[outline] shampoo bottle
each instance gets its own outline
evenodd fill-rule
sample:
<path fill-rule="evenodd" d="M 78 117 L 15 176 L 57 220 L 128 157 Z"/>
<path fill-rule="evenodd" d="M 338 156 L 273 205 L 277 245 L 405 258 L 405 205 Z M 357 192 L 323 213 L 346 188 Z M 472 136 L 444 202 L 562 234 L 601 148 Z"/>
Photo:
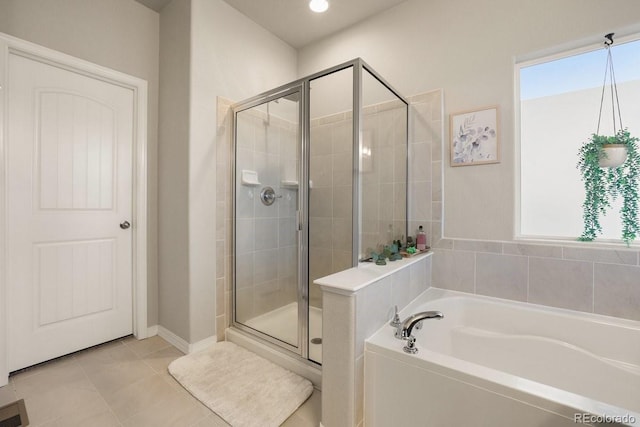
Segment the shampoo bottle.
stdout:
<path fill-rule="evenodd" d="M 426 235 L 424 231 L 423 230 L 423 226 L 419 226 L 419 227 L 416 239 L 416 245 L 417 249 L 421 251 L 426 250 Z"/>

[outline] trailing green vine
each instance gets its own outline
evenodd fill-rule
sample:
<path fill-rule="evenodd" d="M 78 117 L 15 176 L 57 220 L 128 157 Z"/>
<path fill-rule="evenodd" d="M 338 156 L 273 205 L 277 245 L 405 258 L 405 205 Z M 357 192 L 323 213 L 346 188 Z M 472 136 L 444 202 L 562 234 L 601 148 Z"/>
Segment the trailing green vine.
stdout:
<path fill-rule="evenodd" d="M 611 207 L 611 201 L 620 196 L 624 200 L 621 208 L 622 232 L 622 240 L 628 245 L 640 235 L 640 227 L 638 223 L 638 189 L 640 173 L 640 154 L 637 146 L 638 138 L 631 136 L 627 129 L 621 129 L 613 136 L 606 136 L 593 134 L 591 138 L 583 144 L 578 153 L 579 160 L 577 166 L 581 174 L 585 189 L 585 198 L 583 206 L 584 231 L 578 240 L 585 241 L 592 241 L 603 231 L 600 222 L 600 216 L 606 214 L 607 209 Z M 627 159 L 621 166 L 613 168 L 606 168 L 600 167 L 599 162 L 603 154 L 603 146 L 609 144 L 624 144 L 627 149 Z"/>

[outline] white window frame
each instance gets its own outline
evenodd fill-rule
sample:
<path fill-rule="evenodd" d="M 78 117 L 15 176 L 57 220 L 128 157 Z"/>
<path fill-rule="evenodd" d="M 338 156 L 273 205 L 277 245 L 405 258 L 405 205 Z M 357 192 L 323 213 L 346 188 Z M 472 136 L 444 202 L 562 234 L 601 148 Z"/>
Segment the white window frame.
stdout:
<path fill-rule="evenodd" d="M 531 242 L 570 245 L 587 245 L 601 247 L 628 247 L 621 239 L 609 239 L 599 238 L 595 241 L 589 242 L 582 242 L 575 239 L 569 240 L 565 237 L 551 236 L 539 236 L 525 235 L 521 233 L 521 170 L 522 166 L 521 149 L 521 121 L 520 72 L 522 68 L 549 62 L 577 55 L 589 53 L 603 48 L 604 35 L 596 36 L 554 47 L 549 49 L 514 57 L 514 185 L 515 196 L 514 201 L 514 240 Z M 632 29 L 620 30 L 615 33 L 614 41 L 616 45 L 640 40 L 640 26 Z M 640 247 L 640 237 L 628 246 L 635 248 Z"/>

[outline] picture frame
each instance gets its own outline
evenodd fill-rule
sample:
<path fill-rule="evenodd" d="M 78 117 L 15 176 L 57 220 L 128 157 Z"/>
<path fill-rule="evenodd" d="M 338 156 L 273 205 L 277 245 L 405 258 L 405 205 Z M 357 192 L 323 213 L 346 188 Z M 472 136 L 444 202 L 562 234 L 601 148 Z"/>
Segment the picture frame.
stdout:
<path fill-rule="evenodd" d="M 495 105 L 472 110 L 454 113 L 450 113 L 450 163 L 452 167 L 500 163 L 499 126 L 499 107 Z"/>

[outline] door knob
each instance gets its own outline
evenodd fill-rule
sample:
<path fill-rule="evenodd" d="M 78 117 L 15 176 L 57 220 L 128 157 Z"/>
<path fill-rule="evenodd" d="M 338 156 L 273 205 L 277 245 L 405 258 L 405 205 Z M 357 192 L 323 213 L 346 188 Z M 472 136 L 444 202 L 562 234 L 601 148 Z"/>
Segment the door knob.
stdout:
<path fill-rule="evenodd" d="M 120 228 L 124 230 L 128 229 L 132 225 L 127 221 L 123 221 L 125 222 L 120 223 Z"/>

